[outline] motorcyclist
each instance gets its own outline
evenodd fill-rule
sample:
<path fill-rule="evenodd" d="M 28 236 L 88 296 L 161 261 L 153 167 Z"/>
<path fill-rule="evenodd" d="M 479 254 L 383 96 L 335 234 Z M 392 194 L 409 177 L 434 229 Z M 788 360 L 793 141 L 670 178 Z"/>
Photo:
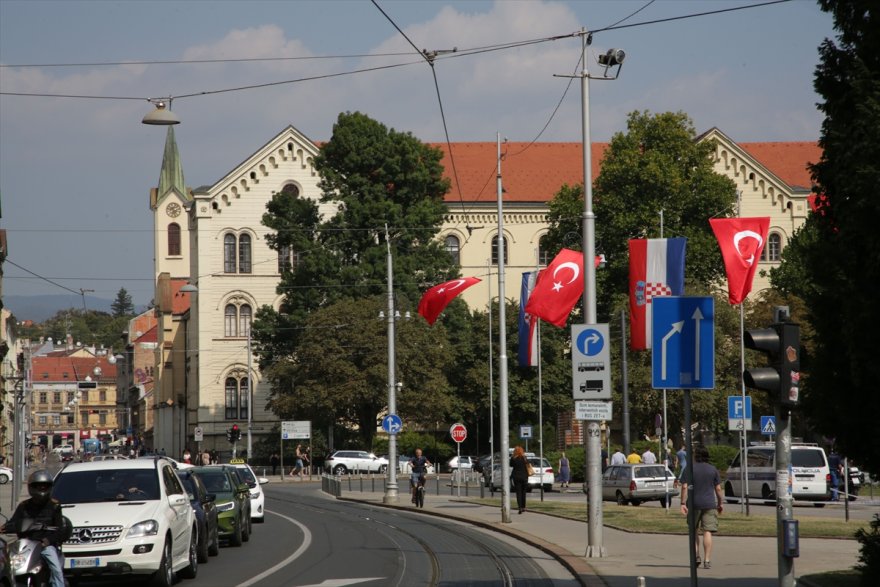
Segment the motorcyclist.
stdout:
<path fill-rule="evenodd" d="M 13 515 L 0 530 L 6 533 L 15 533 L 20 536 L 42 541 L 42 556 L 50 570 L 52 587 L 64 587 L 62 560 L 60 546 L 69 536 L 70 528 L 63 517 L 60 503 L 51 498 L 54 477 L 46 470 L 38 470 L 31 474 L 28 480 L 28 492 L 31 497 L 18 505 Z M 54 528 L 49 530 L 27 531 L 27 527 L 37 523 Z M 30 524 L 23 524 L 27 519 Z"/>

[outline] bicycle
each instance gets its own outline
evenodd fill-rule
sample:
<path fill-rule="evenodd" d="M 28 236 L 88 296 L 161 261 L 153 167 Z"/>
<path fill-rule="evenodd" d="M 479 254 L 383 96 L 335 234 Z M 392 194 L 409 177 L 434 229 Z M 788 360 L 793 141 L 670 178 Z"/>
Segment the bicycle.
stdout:
<path fill-rule="evenodd" d="M 417 508 L 423 508 L 424 504 L 425 490 L 425 475 L 420 475 L 418 479 L 418 483 L 414 485 L 412 489 L 413 493 L 413 502 Z"/>

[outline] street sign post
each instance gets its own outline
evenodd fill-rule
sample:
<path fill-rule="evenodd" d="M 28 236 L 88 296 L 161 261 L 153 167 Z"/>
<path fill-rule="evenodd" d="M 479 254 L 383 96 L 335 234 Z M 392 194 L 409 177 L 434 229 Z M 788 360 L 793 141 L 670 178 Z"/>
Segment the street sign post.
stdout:
<path fill-rule="evenodd" d="M 745 404 L 742 396 L 728 396 L 728 414 L 729 430 L 734 431 L 752 431 L 752 405 L 750 396 L 745 396 Z"/>
<path fill-rule="evenodd" d="M 611 399 L 609 329 L 608 324 L 592 324 L 588 325 L 572 325 L 571 337 L 572 343 L 572 395 L 575 400 L 582 400 Z"/>
<path fill-rule="evenodd" d="M 281 436 L 282 440 L 299 439 L 310 439 L 311 421 L 281 421 Z"/>
<path fill-rule="evenodd" d="M 203 440 L 203 428 L 200 426 L 196 426 L 194 429 L 194 440 L 197 442 L 202 442 Z"/>
<path fill-rule="evenodd" d="M 774 416 L 760 416 L 760 428 L 761 434 L 766 435 L 776 435 L 776 421 Z"/>
<path fill-rule="evenodd" d="M 664 296 L 652 298 L 652 387 L 656 389 L 714 389 L 714 297 Z"/>
<path fill-rule="evenodd" d="M 461 444 L 467 437 L 467 430 L 464 424 L 456 423 L 451 426 L 450 431 L 450 435 L 457 444 L 457 462 L 459 465 L 453 476 L 457 476 L 458 494 L 459 498 L 461 495 Z"/>
<path fill-rule="evenodd" d="M 382 423 L 382 427 L 387 433 L 392 434 L 398 434 L 402 429 L 402 420 L 398 415 L 394 414 L 388 414 L 383 418 Z"/>
<path fill-rule="evenodd" d="M 526 425 L 522 425 L 524 426 L 520 426 L 520 437 L 524 439 L 528 439 L 532 438 L 532 426 Z"/>
<path fill-rule="evenodd" d="M 603 421 L 612 421 L 612 402 L 608 401 L 593 401 L 581 400 L 575 402 L 575 420 Z"/>

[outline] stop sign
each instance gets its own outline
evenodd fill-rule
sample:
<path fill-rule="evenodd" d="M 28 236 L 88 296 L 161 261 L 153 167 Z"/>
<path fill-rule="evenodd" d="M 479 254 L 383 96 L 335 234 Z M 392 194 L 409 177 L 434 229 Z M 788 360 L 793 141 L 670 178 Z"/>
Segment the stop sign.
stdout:
<path fill-rule="evenodd" d="M 450 430 L 450 434 L 452 438 L 455 442 L 460 443 L 466 439 L 467 435 L 467 430 L 465 426 L 460 423 L 456 423 L 451 426 Z"/>

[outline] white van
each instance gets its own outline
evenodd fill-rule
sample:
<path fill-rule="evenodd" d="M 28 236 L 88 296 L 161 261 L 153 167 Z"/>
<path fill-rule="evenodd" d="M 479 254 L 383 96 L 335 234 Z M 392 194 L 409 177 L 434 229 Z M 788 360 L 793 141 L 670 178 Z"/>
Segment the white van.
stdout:
<path fill-rule="evenodd" d="M 813 501 L 816 507 L 823 507 L 825 501 L 829 501 L 831 496 L 830 486 L 831 482 L 830 471 L 824 449 L 815 444 L 793 444 L 791 448 L 792 492 L 794 500 Z M 750 446 L 748 450 L 748 485 L 750 498 L 761 499 L 766 501 L 775 500 L 776 490 L 775 443 L 758 443 Z M 741 452 L 734 459 L 727 471 L 724 492 L 728 503 L 738 501 L 743 495 L 741 473 Z"/>

